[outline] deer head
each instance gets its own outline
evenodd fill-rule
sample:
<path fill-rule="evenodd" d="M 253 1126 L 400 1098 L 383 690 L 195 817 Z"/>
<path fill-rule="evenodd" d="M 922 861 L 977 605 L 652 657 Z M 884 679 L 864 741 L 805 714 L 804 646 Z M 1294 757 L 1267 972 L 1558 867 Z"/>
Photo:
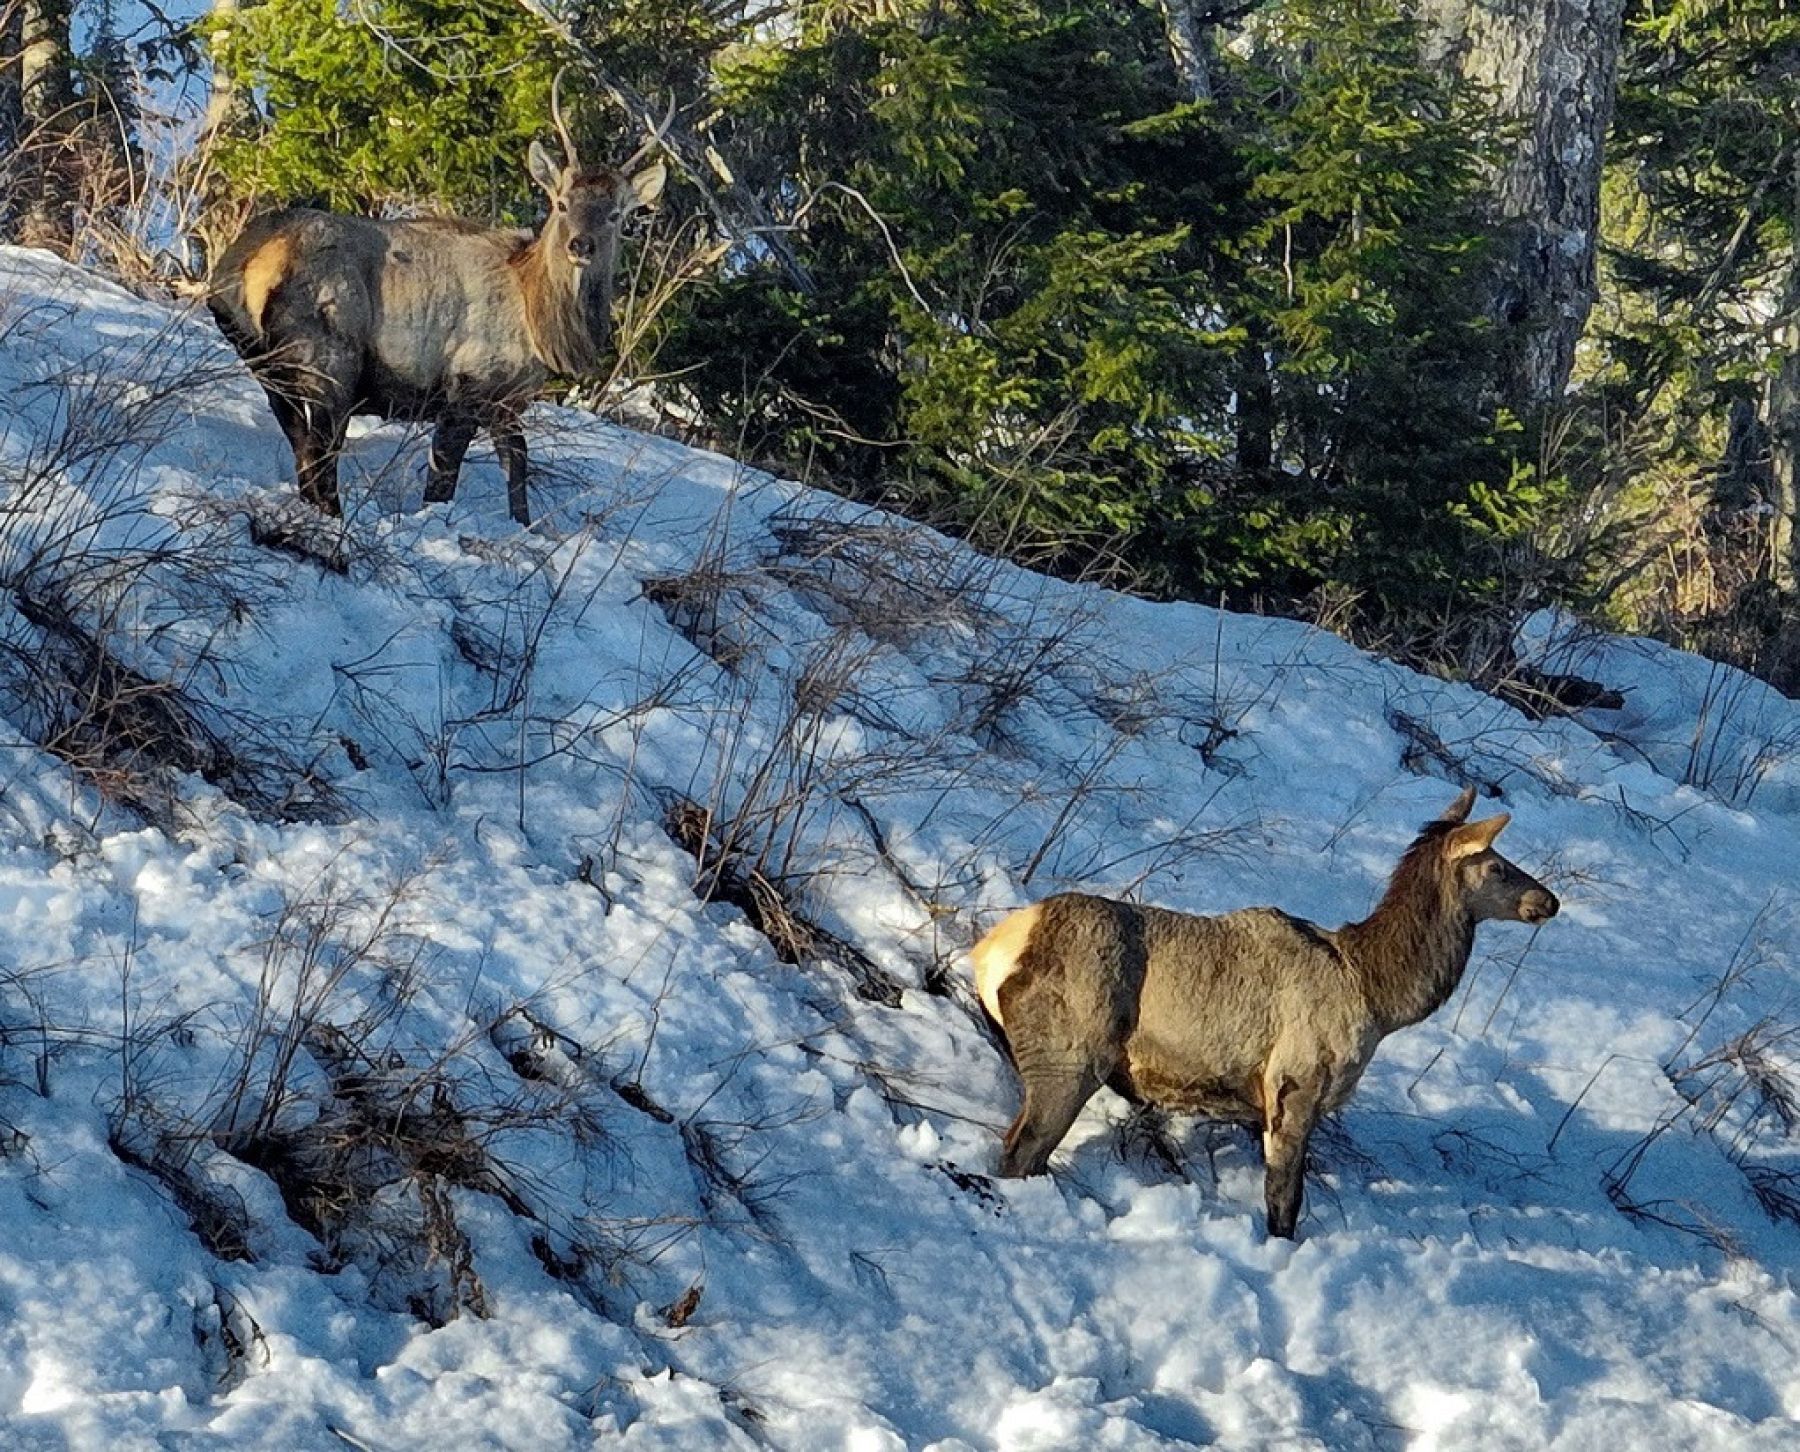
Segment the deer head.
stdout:
<path fill-rule="evenodd" d="M 1463 905 L 1475 922 L 1498 920 L 1541 924 L 1557 914 L 1560 906 L 1557 897 L 1535 879 L 1493 849 L 1493 842 L 1511 820 L 1507 813 L 1471 823 L 1466 820 L 1475 796 L 1473 788 L 1466 789 L 1440 820 L 1452 825 L 1444 840 L 1444 854 L 1454 876 Z"/>
<path fill-rule="evenodd" d="M 540 234 L 540 246 L 548 264 L 564 263 L 585 282 L 598 278 L 609 294 L 620 234 L 631 214 L 656 202 L 666 184 L 667 168 L 659 161 L 638 171 L 639 163 L 661 143 L 675 114 L 673 101 L 665 119 L 627 159 L 615 167 L 584 168 L 562 110 L 560 91 L 564 73 L 559 72 L 552 87 L 552 118 L 565 149 L 565 161 L 559 165 L 540 141 L 531 142 L 527 158 L 529 174 L 548 196 L 551 212 Z"/>

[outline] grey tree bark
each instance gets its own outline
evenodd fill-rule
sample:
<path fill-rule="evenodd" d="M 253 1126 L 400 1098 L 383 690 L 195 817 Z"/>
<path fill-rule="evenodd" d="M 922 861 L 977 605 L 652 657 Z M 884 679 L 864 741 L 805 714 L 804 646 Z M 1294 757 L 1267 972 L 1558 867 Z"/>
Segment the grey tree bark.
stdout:
<path fill-rule="evenodd" d="M 66 252 L 72 240 L 74 190 L 69 138 L 75 120 L 69 0 L 22 0 L 19 75 L 20 109 L 23 134 L 19 155 L 19 241 Z"/>
<path fill-rule="evenodd" d="M 0 240 L 12 240 L 15 235 L 19 196 L 19 148 L 24 132 L 20 78 L 23 9 L 18 0 L 0 0 Z"/>
<path fill-rule="evenodd" d="M 214 28 L 209 39 L 209 54 L 211 69 L 209 92 L 202 133 L 204 146 L 237 117 L 242 104 L 241 91 L 234 69 L 232 54 L 235 26 L 240 10 L 239 0 L 213 0 L 210 7 Z"/>
<path fill-rule="evenodd" d="M 1487 89 L 1503 122 L 1514 128 L 1493 184 L 1493 216 L 1505 229 L 1495 270 L 1491 313 L 1516 341 L 1500 384 L 1505 399 L 1519 410 L 1532 411 L 1561 397 L 1572 371 L 1576 346 L 1596 297 L 1595 264 L 1604 138 L 1611 114 L 1624 0 L 1419 0 L 1428 64 L 1453 66 L 1471 81 Z"/>
<path fill-rule="evenodd" d="M 1168 51 L 1178 79 L 1189 100 L 1196 101 L 1211 99 L 1213 92 L 1207 28 L 1197 16 L 1195 0 L 1160 0 Z"/>
<path fill-rule="evenodd" d="M 1766 410 L 1773 491 L 1771 529 L 1771 560 L 1773 581 L 1785 592 L 1794 592 L 1800 583 L 1800 485 L 1800 239 L 1791 244 L 1786 277 L 1775 326 L 1777 366 L 1768 383 Z M 1793 226 L 1800 229 L 1800 149 L 1793 160 L 1789 206 Z"/>

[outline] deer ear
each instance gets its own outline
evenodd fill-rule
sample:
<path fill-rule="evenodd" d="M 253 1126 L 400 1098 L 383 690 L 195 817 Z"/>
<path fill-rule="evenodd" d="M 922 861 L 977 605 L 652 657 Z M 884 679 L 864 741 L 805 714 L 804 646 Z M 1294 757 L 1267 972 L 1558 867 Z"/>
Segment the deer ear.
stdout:
<path fill-rule="evenodd" d="M 1475 800 L 1476 793 L 1473 785 L 1465 788 L 1441 816 L 1440 820 L 1447 823 L 1458 824 L 1465 822 Z"/>
<path fill-rule="evenodd" d="M 1452 861 L 1489 849 L 1497 837 L 1510 821 L 1510 814 L 1503 813 L 1474 823 L 1457 827 L 1449 836 L 1448 854 Z"/>
<path fill-rule="evenodd" d="M 655 204 L 664 189 L 667 177 L 667 168 L 663 163 L 658 162 L 634 175 L 627 184 L 635 205 L 640 208 L 647 208 Z"/>
<path fill-rule="evenodd" d="M 539 141 L 533 140 L 530 144 L 527 157 L 528 171 L 532 178 L 545 192 L 554 195 L 561 181 L 561 168 Z"/>

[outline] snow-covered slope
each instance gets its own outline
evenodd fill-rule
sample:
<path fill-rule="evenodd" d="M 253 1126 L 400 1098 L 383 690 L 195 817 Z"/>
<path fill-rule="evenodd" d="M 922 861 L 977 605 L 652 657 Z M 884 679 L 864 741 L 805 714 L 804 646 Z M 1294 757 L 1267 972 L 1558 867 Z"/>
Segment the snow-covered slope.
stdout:
<path fill-rule="evenodd" d="M 640 1448 L 1791 1447 L 1800 1406 L 1800 1186 L 1789 1130 L 1799 798 L 1731 792 L 1595 721 L 1535 723 L 1477 692 L 1414 675 L 1296 624 L 1137 601 L 995 565 L 929 533 L 691 450 L 545 406 L 532 415 L 537 527 L 510 526 L 492 456 L 478 446 L 454 506 L 419 509 L 420 439 L 394 426 L 357 431 L 344 474 L 353 518 L 334 536 L 292 502 L 286 451 L 258 393 L 209 328 L 32 253 L 0 251 L 0 679 L 9 720 L 0 786 L 0 1445 L 7 1447 Z M 989 1179 L 1014 1087 L 970 1009 L 962 953 L 1003 908 L 1077 884 L 1202 912 L 1266 901 L 1332 924 L 1366 912 L 1402 847 L 1471 780 L 1515 816 L 1501 847 L 1563 897 L 1556 921 L 1484 928 L 1465 986 L 1437 1017 L 1388 1041 L 1319 1151 L 1298 1245 L 1264 1240 L 1257 1148 L 1237 1131 L 1135 1120 L 1103 1092 L 1044 1180 Z M 729 846 L 722 890 L 763 915 L 696 894 L 695 834 Z M 1668 665 L 1631 679 L 1633 719 L 1659 718 Z M 1791 704 L 1757 698 L 1772 740 L 1796 722 Z M 85 774 L 28 743 L 52 731 Z"/>

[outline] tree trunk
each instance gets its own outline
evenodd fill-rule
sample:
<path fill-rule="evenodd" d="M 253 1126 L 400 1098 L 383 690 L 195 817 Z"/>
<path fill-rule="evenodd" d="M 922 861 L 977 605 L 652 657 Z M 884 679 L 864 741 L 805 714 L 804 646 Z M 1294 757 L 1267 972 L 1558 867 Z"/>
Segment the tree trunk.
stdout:
<path fill-rule="evenodd" d="M 1210 100 L 1213 94 L 1207 27 L 1197 16 L 1194 0 L 1160 0 L 1169 55 L 1182 90 L 1190 101 Z"/>
<path fill-rule="evenodd" d="M 23 13 L 19 0 L 0 0 L 0 241 L 15 240 L 20 191 L 19 150 L 24 133 L 20 76 Z"/>
<path fill-rule="evenodd" d="M 1273 385 L 1264 340 L 1253 334 L 1251 341 L 1239 350 L 1235 403 L 1235 459 L 1240 472 L 1256 478 L 1267 476 L 1273 467 L 1275 412 Z"/>
<path fill-rule="evenodd" d="M 1495 267 L 1491 313 L 1512 344 L 1500 383 L 1503 400 L 1524 414 L 1560 399 L 1572 371 L 1575 349 L 1596 296 L 1595 263 L 1604 136 L 1610 119 L 1624 0 L 1420 0 L 1427 65 L 1452 66 L 1488 91 L 1502 121 L 1514 129 L 1493 184 L 1493 217 L 1503 230 Z"/>
<path fill-rule="evenodd" d="M 1710 509 L 1724 515 L 1739 515 L 1773 499 L 1770 437 L 1763 413 L 1769 400 L 1746 396 L 1733 397 L 1727 411 L 1727 438 L 1710 493 Z"/>
<path fill-rule="evenodd" d="M 231 54 L 234 42 L 234 32 L 240 9 L 239 0 L 212 0 L 211 13 L 214 27 L 209 37 L 209 55 L 211 67 L 209 94 L 203 125 L 203 145 L 210 142 L 237 116 L 240 106 L 240 91 Z"/>
<path fill-rule="evenodd" d="M 66 254 L 72 242 L 74 190 L 69 135 L 74 122 L 69 0 L 22 0 L 22 41 L 19 70 L 20 108 L 23 130 L 19 159 L 20 241 L 26 245 L 48 247 Z"/>
<path fill-rule="evenodd" d="M 1795 556 L 1800 544 L 1800 411 L 1800 231 L 1789 244 L 1788 266 L 1774 340 L 1779 362 L 1767 388 L 1767 413 L 1773 490 L 1771 529 L 1771 568 L 1774 581 L 1781 590 L 1792 593 L 1800 583 L 1800 559 Z M 1800 229 L 1800 153 L 1796 154 L 1791 182 L 1791 224 Z"/>

